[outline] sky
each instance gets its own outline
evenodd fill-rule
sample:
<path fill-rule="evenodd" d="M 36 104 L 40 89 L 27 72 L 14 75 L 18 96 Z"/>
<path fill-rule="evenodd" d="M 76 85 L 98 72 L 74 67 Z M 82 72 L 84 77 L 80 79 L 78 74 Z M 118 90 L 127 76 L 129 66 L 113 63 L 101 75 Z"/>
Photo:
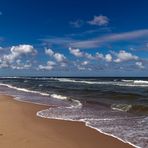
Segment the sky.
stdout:
<path fill-rule="evenodd" d="M 0 0 L 0 76 L 82 76 L 88 76 L 92 77 L 101 76 L 148 76 L 148 9 L 147 11 L 148 4 L 148 0 L 138 0 L 134 1 L 126 0 L 71 0 L 25 0 Z"/>

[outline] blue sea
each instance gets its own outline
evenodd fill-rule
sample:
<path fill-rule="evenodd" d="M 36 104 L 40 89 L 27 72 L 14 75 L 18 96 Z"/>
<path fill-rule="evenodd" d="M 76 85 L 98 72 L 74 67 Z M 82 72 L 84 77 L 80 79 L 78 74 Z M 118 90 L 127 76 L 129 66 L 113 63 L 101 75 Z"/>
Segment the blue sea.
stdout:
<path fill-rule="evenodd" d="M 85 122 L 86 126 L 93 128 L 100 132 L 117 138 L 123 141 L 131 144 L 136 147 L 147 148 L 148 146 L 148 78 L 115 77 L 83 78 L 66 78 L 44 77 L 0 77 L 0 93 L 7 94 L 13 96 L 16 100 L 25 102 L 29 102 L 37 104 L 50 105 L 49 109 L 38 111 L 36 115 L 44 118 L 75 121 Z"/>

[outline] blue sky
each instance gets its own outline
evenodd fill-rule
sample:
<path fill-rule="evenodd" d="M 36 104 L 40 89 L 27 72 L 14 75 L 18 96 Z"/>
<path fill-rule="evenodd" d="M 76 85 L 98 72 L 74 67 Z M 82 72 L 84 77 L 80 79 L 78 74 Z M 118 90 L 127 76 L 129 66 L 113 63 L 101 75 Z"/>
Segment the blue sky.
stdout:
<path fill-rule="evenodd" d="M 0 76 L 21 76 L 25 75 L 38 76 L 112 76 L 148 76 L 148 12 L 147 8 L 148 4 L 147 0 L 140 0 L 132 1 L 126 0 L 122 1 L 116 0 L 94 0 L 82 1 L 78 0 L 72 1 L 64 0 L 58 1 L 40 0 L 36 1 L 30 0 L 1 0 L 0 3 Z"/>

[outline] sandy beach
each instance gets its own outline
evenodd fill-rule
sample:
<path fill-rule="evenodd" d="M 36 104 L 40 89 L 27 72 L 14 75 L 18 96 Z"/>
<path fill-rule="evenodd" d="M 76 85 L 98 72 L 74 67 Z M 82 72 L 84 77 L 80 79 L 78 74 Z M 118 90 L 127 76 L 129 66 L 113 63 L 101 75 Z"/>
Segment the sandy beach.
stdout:
<path fill-rule="evenodd" d="M 36 112 L 48 108 L 47 106 L 38 105 L 16 101 L 11 98 L 13 97 L 8 96 L 0 95 L 0 147 L 3 148 L 59 148 L 120 148 L 129 148 L 133 146 L 122 142 L 112 137 L 104 135 L 90 128 L 85 126 L 84 123 L 65 121 L 54 120 L 44 119 L 36 116 Z"/>

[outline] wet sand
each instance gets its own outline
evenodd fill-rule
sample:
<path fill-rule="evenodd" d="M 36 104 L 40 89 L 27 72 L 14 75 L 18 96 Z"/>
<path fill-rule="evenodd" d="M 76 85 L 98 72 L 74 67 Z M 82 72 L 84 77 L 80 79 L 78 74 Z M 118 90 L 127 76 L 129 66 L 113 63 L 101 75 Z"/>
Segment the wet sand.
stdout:
<path fill-rule="evenodd" d="M 124 143 L 120 141 L 115 138 L 102 134 L 93 129 L 86 127 L 84 123 L 67 121 L 53 120 L 41 118 L 36 116 L 36 112 L 48 108 L 47 106 L 38 105 L 27 103 L 16 101 L 11 98 L 13 97 L 8 96 L 0 95 L 0 148 L 132 148 L 132 146 Z"/>

